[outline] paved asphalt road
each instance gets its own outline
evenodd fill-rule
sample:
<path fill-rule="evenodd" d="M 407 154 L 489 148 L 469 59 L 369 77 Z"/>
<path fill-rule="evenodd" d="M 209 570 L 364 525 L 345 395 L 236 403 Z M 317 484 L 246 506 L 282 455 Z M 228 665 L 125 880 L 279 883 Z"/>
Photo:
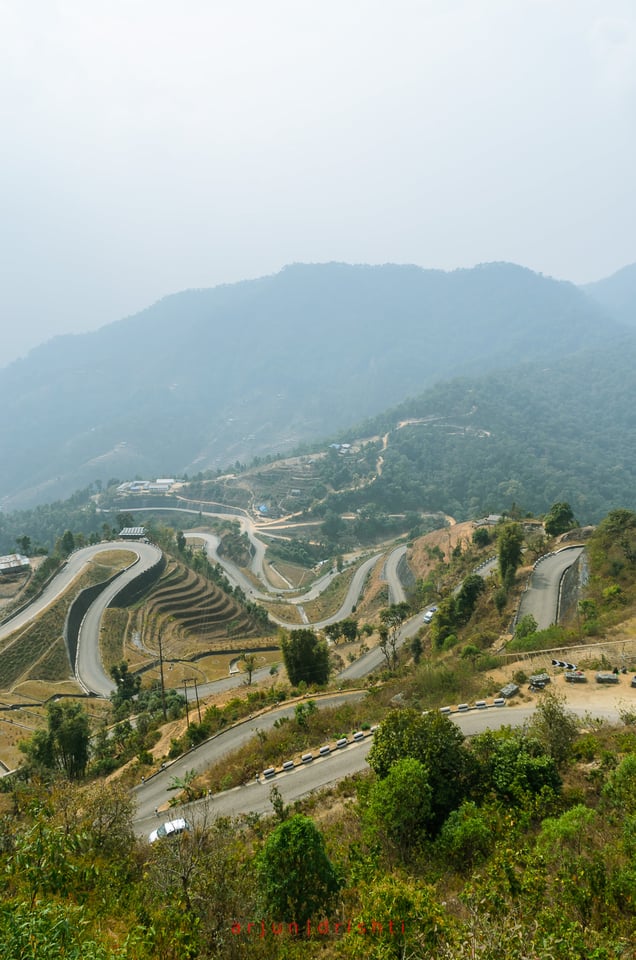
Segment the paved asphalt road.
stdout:
<path fill-rule="evenodd" d="M 271 728 L 277 720 L 283 717 L 293 717 L 297 703 L 290 703 L 273 709 L 239 723 L 195 748 L 187 754 L 180 757 L 136 790 L 139 817 L 143 818 L 151 814 L 156 807 L 166 803 L 172 794 L 167 791 L 168 784 L 175 777 L 182 777 L 191 770 L 200 773 L 224 756 L 236 750 L 253 736 L 257 730 L 266 730 Z M 322 708 L 341 704 L 353 700 L 359 700 L 365 695 L 365 691 L 353 691 L 311 698 Z"/>
<path fill-rule="evenodd" d="M 135 546 L 121 541 L 109 543 L 102 543 L 75 551 L 69 556 L 56 575 L 46 587 L 40 596 L 32 601 L 26 608 L 12 617 L 0 626 L 0 639 L 20 628 L 40 614 L 64 592 L 72 581 L 83 569 L 86 563 L 90 562 L 97 553 L 109 549 L 123 549 L 135 552 Z"/>
<path fill-rule="evenodd" d="M 99 653 L 99 627 L 102 615 L 114 597 L 122 590 L 125 585 L 161 560 L 161 551 L 151 544 L 118 542 L 114 545 L 109 543 L 106 548 L 127 549 L 137 554 L 137 560 L 103 590 L 89 608 L 82 622 L 80 629 L 75 670 L 76 678 L 84 689 L 107 698 L 115 688 L 113 680 L 104 670 Z"/>
<path fill-rule="evenodd" d="M 540 559 L 533 570 L 528 588 L 522 596 L 518 613 L 519 620 L 524 616 L 530 614 L 535 618 L 539 630 L 546 629 L 556 622 L 558 611 L 560 586 L 564 573 L 578 558 L 583 551 L 583 547 L 578 546 L 565 548 L 555 553 Z"/>
<path fill-rule="evenodd" d="M 153 545 L 134 542 L 110 541 L 81 549 L 71 554 L 60 570 L 47 586 L 41 595 L 20 612 L 0 626 L 0 639 L 19 629 L 38 616 L 66 591 L 72 582 L 82 571 L 100 552 L 117 550 L 137 554 L 137 559 L 117 577 L 91 608 L 86 618 L 87 622 L 94 607 L 96 624 L 93 628 L 90 639 L 85 641 L 80 670 L 80 682 L 88 688 L 100 693 L 106 688 L 103 681 L 105 676 L 97 652 L 98 623 L 106 604 L 102 603 L 102 598 L 107 597 L 111 599 L 128 582 L 160 559 L 161 551 Z M 112 681 L 106 677 L 108 692 L 112 687 Z M 92 679 L 96 680 L 96 688 L 91 685 Z"/>
<path fill-rule="evenodd" d="M 298 765 L 291 771 L 278 773 L 266 781 L 260 770 L 259 781 L 189 804 L 182 804 L 175 808 L 166 807 L 172 794 L 165 789 L 174 772 L 174 768 L 170 768 L 134 790 L 137 806 L 135 829 L 139 836 L 147 836 L 159 823 L 183 815 L 192 822 L 202 824 L 207 818 L 220 816 L 231 817 L 250 813 L 271 814 L 273 810 L 268 795 L 275 784 L 287 804 L 312 792 L 330 785 L 347 776 L 367 768 L 366 758 L 373 738 L 370 734 L 362 742 L 352 744 L 341 750 L 334 750 L 327 757 L 316 757 L 311 763 Z M 532 716 L 533 708 L 525 707 L 491 707 L 450 716 L 466 736 L 507 725 L 514 727 L 524 725 Z M 231 730 L 190 753 L 190 765 L 185 764 L 186 769 L 203 769 L 233 749 L 234 736 Z M 597 710 L 595 715 L 615 722 L 620 718 L 616 709 Z M 205 746 L 207 760 L 198 768 L 196 754 Z M 272 712 L 269 725 L 289 707 Z M 584 708 L 571 710 L 582 719 L 589 714 Z M 265 729 L 265 719 L 261 717 L 261 728 Z M 159 814 L 155 816 L 154 809 L 159 807 Z"/>
<path fill-rule="evenodd" d="M 339 674 L 339 678 L 345 680 L 359 680 L 386 665 L 386 659 L 380 647 L 375 647 L 347 667 Z M 405 622 L 399 629 L 397 647 L 401 646 L 418 632 L 423 624 L 423 616 L 427 608 Z M 390 585 L 393 581 L 392 578 L 397 579 L 397 569 L 401 551 L 406 548 L 397 548 L 391 555 L 385 565 L 385 572 Z M 497 566 L 497 558 L 484 562 L 475 572 L 485 578 Z M 461 585 L 456 588 L 456 593 L 461 589 Z"/>
<path fill-rule="evenodd" d="M 254 600 L 269 601 L 273 599 L 271 593 L 255 588 L 251 582 L 235 564 L 218 554 L 219 538 L 213 534 L 189 531 L 184 534 L 188 538 L 201 540 L 205 545 L 207 555 L 211 561 L 221 564 L 231 584 L 239 586 L 249 598 Z M 348 616 L 359 599 L 367 575 L 381 554 L 378 553 L 368 559 L 356 570 L 342 607 L 331 617 L 313 625 L 319 628 L 327 624 Z M 301 605 L 317 598 L 326 588 L 337 574 L 330 572 L 317 580 L 308 591 L 301 595 L 295 595 L 286 602 Z M 288 624 L 270 614 L 271 619 L 283 626 L 293 628 L 299 624 Z M 277 594 L 284 592 L 276 589 Z"/>
<path fill-rule="evenodd" d="M 391 604 L 398 604 L 406 601 L 406 595 L 402 584 L 398 574 L 398 567 L 402 559 L 406 554 L 408 546 L 404 545 L 393 550 L 388 556 L 385 563 L 384 575 L 389 585 L 389 596 Z"/>

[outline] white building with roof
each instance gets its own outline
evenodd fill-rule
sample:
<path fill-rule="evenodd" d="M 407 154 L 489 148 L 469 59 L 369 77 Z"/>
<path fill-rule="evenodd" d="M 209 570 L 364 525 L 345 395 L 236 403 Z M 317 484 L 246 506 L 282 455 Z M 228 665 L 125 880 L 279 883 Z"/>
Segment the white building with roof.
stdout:
<path fill-rule="evenodd" d="M 5 577 L 22 573 L 30 570 L 31 566 L 29 558 L 23 555 L 16 553 L 0 557 L 0 576 Z"/>

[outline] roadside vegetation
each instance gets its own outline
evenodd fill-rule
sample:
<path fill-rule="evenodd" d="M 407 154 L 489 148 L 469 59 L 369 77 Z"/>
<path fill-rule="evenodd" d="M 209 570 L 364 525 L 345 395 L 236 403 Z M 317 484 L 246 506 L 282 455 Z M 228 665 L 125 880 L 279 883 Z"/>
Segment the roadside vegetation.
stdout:
<path fill-rule="evenodd" d="M 50 704 L 45 726 L 22 745 L 26 763 L 19 774 L 0 780 L 0 868 L 8 880 L 0 902 L 0 931 L 8 960 L 65 956 L 86 960 L 195 960 L 322 957 L 326 960 L 432 956 L 446 960 L 591 960 L 625 960 L 633 955 L 636 876 L 636 710 L 624 709 L 615 727 L 588 716 L 582 726 L 557 693 L 542 693 L 532 722 L 524 729 L 503 728 L 468 739 L 436 707 L 496 696 L 503 652 L 516 643 L 560 645 L 603 637 L 633 612 L 636 604 L 636 514 L 615 510 L 600 524 L 588 545 L 589 579 L 569 625 L 539 632 L 530 621 L 519 623 L 513 641 L 507 630 L 537 545 L 538 529 L 514 514 L 492 529 L 477 528 L 469 543 L 429 550 L 426 574 L 414 582 L 407 603 L 382 606 L 372 624 L 348 617 L 321 636 L 305 626 L 280 634 L 288 680 L 273 673 L 267 686 L 251 687 L 252 655 L 245 653 L 246 688 L 186 719 L 184 698 L 153 683 L 147 687 L 118 653 L 116 636 L 124 621 L 111 622 L 108 642 L 116 686 L 107 722 L 96 726 L 77 700 Z M 134 838 L 129 786 L 228 725 L 290 700 L 289 714 L 201 776 L 174 778 L 175 804 L 246 783 L 264 769 L 378 723 L 367 772 L 288 808 L 273 784 L 270 816 L 215 821 L 210 808 L 203 828 L 151 846 Z M 334 709 L 318 709 L 318 695 L 329 688 L 330 669 L 348 643 L 368 641 L 375 634 L 386 656 L 380 675 L 365 681 L 366 694 Z M 436 617 L 401 648 L 396 643 L 402 620 L 434 602 Z M 157 748 L 166 719 L 175 725 L 171 743 Z M 492 573 L 475 573 L 476 564 L 496 554 Z M 124 768 L 118 782 L 105 783 L 103 775 Z M 567 510 L 551 511 L 563 523 Z"/>
<path fill-rule="evenodd" d="M 122 784 L 85 783 L 73 773 L 1 781 L 0 866 L 6 879 L 0 904 L 0 935 L 6 960 L 66 956 L 84 960 L 205 960 L 326 957 L 332 960 L 410 956 L 495 960 L 588 960 L 592 957 L 620 960 L 633 956 L 635 860 L 636 728 L 628 723 L 613 727 L 590 720 L 582 733 L 559 700 L 546 694 L 528 731 L 503 729 L 466 740 L 445 716 L 404 709 L 387 713 L 369 756 L 369 772 L 288 808 L 273 784 L 271 816 L 215 821 L 211 806 L 201 829 L 151 846 L 133 837 L 131 796 Z M 335 713 L 323 721 L 309 707 L 308 724 L 324 723 L 323 736 L 352 727 L 356 712 Z M 302 724 L 295 720 L 297 743 L 303 749 Z"/>

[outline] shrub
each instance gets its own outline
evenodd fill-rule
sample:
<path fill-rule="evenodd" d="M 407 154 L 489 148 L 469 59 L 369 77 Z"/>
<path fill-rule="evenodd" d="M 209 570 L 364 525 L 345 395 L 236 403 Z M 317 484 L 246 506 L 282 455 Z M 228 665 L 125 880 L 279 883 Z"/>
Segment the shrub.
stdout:
<path fill-rule="evenodd" d="M 575 758 L 580 760 L 591 761 L 597 756 L 600 749 L 600 744 L 598 738 L 591 734 L 587 734 L 580 737 L 572 746 L 572 753 Z"/>

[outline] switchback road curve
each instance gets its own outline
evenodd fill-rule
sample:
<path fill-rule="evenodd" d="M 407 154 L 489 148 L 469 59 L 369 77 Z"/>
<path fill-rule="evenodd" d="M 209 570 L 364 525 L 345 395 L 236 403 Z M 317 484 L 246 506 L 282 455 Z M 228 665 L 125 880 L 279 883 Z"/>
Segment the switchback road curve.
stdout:
<path fill-rule="evenodd" d="M 522 596 L 519 606 L 517 621 L 527 615 L 531 615 L 536 619 L 538 631 L 546 629 L 557 621 L 559 605 L 559 593 L 562 580 L 566 571 L 579 557 L 584 550 L 582 546 L 564 548 L 555 553 L 545 555 L 538 560 L 529 580 L 528 588 Z"/>
<path fill-rule="evenodd" d="M 122 541 L 108 541 L 81 549 L 70 555 L 62 567 L 39 596 L 20 612 L 0 626 L 0 639 L 9 635 L 27 624 L 41 614 L 66 591 L 86 567 L 103 551 L 125 551 L 135 555 L 135 560 L 112 581 L 91 605 L 82 623 L 79 636 L 77 657 L 74 666 L 76 678 L 84 690 L 108 697 L 114 688 L 113 680 L 104 671 L 99 654 L 99 622 L 104 611 L 115 596 L 129 583 L 159 562 L 163 553 L 155 546 L 147 543 Z"/>
<path fill-rule="evenodd" d="M 76 678 L 83 688 L 107 699 L 115 688 L 113 680 L 104 670 L 99 650 L 99 636 L 101 619 L 105 611 L 115 597 L 130 583 L 159 562 L 162 556 L 162 551 L 153 544 L 136 543 L 118 544 L 119 549 L 131 549 L 137 556 L 137 560 L 114 579 L 98 596 L 90 606 L 83 620 L 80 628 L 75 669 Z"/>
<path fill-rule="evenodd" d="M 221 734 L 197 748 L 168 768 L 134 789 L 136 802 L 135 829 L 139 836 L 147 836 L 158 823 L 181 814 L 198 824 L 210 816 L 233 817 L 250 813 L 271 814 L 272 810 L 269 794 L 272 786 L 276 785 L 285 803 L 290 803 L 354 773 L 367 769 L 366 758 L 372 742 L 372 735 L 367 736 L 361 743 L 351 743 L 342 750 L 334 751 L 326 757 L 316 757 L 311 763 L 298 765 L 288 772 L 278 772 L 273 778 L 266 780 L 262 777 L 246 785 L 191 804 L 179 806 L 178 814 L 167 810 L 166 806 L 173 794 L 167 788 L 173 776 L 182 777 L 187 770 L 203 771 L 252 736 L 256 729 L 268 729 L 280 717 L 294 711 L 294 706 L 280 708 Z M 492 707 L 485 710 L 474 710 L 468 713 L 454 714 L 450 717 L 467 737 L 504 726 L 520 727 L 529 722 L 534 711 L 532 707 Z M 620 718 L 618 708 L 609 705 L 593 714 L 610 722 L 618 722 Z M 573 707 L 570 711 L 582 721 L 589 717 L 589 710 Z M 334 705 L 346 695 L 327 698 L 321 705 Z M 159 817 L 154 811 L 161 807 Z"/>

